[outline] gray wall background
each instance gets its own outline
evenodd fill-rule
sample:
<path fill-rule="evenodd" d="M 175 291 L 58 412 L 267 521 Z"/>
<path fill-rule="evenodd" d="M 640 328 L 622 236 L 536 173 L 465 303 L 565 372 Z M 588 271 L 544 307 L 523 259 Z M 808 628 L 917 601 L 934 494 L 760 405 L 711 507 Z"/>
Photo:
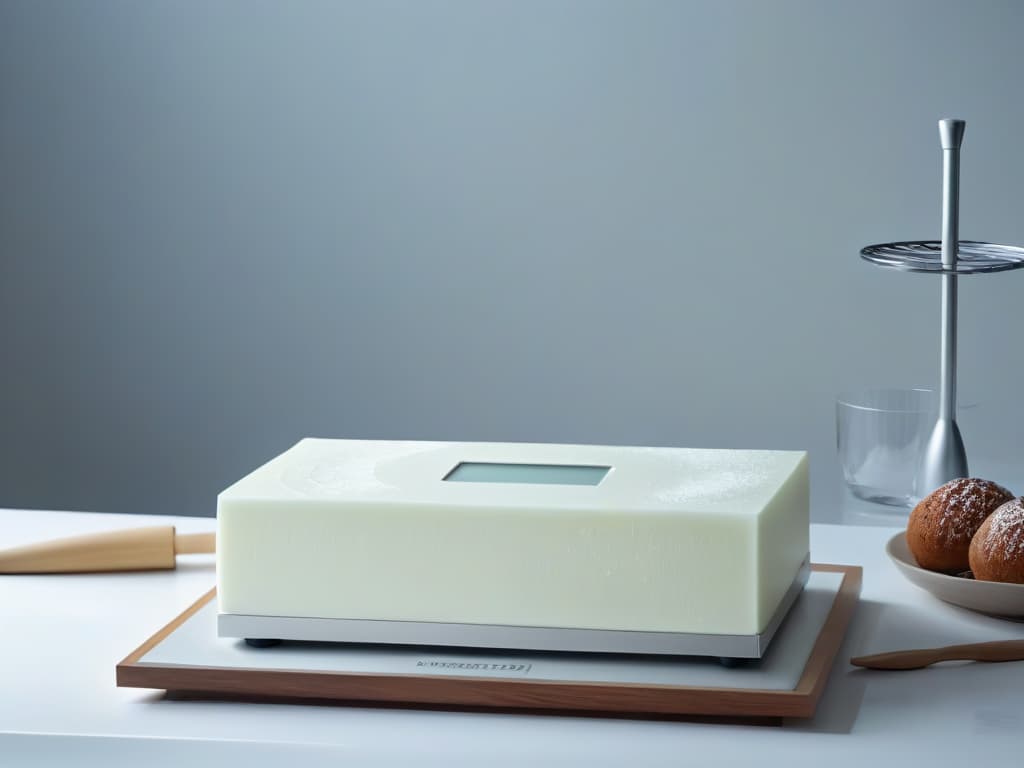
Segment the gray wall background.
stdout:
<path fill-rule="evenodd" d="M 856 256 L 866 242 L 939 236 L 940 155 L 935 121 L 944 115 L 967 118 L 962 191 L 962 236 L 1022 244 L 1024 5 L 1014 2 L 646 2 L 571 0 L 520 2 L 48 2 L 1 0 L 0 34 L 0 506 L 211 515 L 218 490 L 303 436 L 809 448 L 816 519 L 835 519 L 838 501 L 833 405 L 836 392 L 870 386 L 932 384 L 937 366 L 938 284 L 931 278 L 876 271 Z M 1018 471 L 1024 275 L 962 281 L 961 389 L 981 405 L 963 429 L 975 467 L 1024 491 Z"/>

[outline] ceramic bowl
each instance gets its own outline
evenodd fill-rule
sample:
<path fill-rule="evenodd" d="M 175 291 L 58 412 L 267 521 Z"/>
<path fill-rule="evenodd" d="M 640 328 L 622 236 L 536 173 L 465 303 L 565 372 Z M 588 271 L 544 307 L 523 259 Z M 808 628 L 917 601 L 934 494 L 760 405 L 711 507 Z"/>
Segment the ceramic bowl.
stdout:
<path fill-rule="evenodd" d="M 926 570 L 917 565 L 907 545 L 904 531 L 892 536 L 886 546 L 886 552 L 902 575 L 912 583 L 944 601 L 958 606 L 989 615 L 1020 620 L 1024 619 L 1024 584 L 1016 584 L 981 581 L 953 576 Z"/>

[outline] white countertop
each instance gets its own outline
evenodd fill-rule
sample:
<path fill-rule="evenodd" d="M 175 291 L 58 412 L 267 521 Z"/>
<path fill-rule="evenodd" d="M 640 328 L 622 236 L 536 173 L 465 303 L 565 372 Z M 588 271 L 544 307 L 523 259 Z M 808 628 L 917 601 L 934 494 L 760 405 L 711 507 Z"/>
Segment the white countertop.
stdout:
<path fill-rule="evenodd" d="M 814 561 L 864 565 L 862 599 L 815 719 L 773 727 L 318 706 L 165 700 L 162 692 L 115 688 L 114 665 L 214 584 L 213 556 L 193 556 L 173 572 L 71 576 L 0 576 L 0 763 L 7 765 L 95 765 L 144 760 L 147 764 L 276 766 L 298 759 L 302 765 L 503 765 L 508 764 L 609 765 L 629 762 L 644 766 L 692 764 L 856 766 L 903 761 L 910 765 L 1016 764 L 1024 722 L 1024 662 L 993 665 L 952 664 L 911 672 L 872 672 L 849 667 L 848 656 L 894 649 L 1024 637 L 1024 625 L 988 618 L 941 603 L 904 581 L 884 556 L 883 547 L 894 528 L 812 525 L 811 548 Z M 140 525 L 174 524 L 183 532 L 212 530 L 211 519 L 0 510 L 0 548 L 61 536 Z"/>

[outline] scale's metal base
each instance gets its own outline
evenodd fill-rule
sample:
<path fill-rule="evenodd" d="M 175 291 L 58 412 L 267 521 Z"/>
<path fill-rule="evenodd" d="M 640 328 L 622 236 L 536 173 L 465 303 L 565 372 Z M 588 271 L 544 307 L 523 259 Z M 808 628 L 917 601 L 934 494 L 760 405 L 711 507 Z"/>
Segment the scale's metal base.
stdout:
<path fill-rule="evenodd" d="M 371 644 L 437 646 L 544 651 L 709 656 L 724 659 L 757 659 L 763 656 L 771 640 L 804 587 L 810 572 L 809 560 L 805 560 L 764 631 L 753 635 L 703 634 L 445 623 L 218 614 L 218 633 L 220 637 L 247 638 L 253 646 L 269 645 L 278 640 L 317 641 Z"/>

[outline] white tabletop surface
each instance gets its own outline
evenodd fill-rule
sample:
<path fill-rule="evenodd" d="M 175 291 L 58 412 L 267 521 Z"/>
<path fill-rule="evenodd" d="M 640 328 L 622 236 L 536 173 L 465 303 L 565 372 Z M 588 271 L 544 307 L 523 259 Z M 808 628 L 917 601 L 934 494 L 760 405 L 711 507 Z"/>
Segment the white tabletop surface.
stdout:
<path fill-rule="evenodd" d="M 864 565 L 862 598 L 815 719 L 774 727 L 315 706 L 166 700 L 161 692 L 114 687 L 115 664 L 214 583 L 212 556 L 193 556 L 174 572 L 73 576 L 0 576 L 0 765 L 105 765 L 116 764 L 281 766 L 285 761 L 303 765 L 603 765 L 811 765 L 832 768 L 886 764 L 928 765 L 1019 764 L 1024 728 L 1024 662 L 992 665 L 950 664 L 909 673 L 859 671 L 846 664 L 848 656 L 894 649 L 1024 637 L 1024 625 L 983 617 L 939 602 L 905 582 L 886 558 L 882 547 L 894 528 L 814 525 L 810 536 L 814 561 Z M 0 548 L 66 535 L 135 526 L 172 523 L 185 532 L 213 529 L 211 519 L 0 510 Z"/>

